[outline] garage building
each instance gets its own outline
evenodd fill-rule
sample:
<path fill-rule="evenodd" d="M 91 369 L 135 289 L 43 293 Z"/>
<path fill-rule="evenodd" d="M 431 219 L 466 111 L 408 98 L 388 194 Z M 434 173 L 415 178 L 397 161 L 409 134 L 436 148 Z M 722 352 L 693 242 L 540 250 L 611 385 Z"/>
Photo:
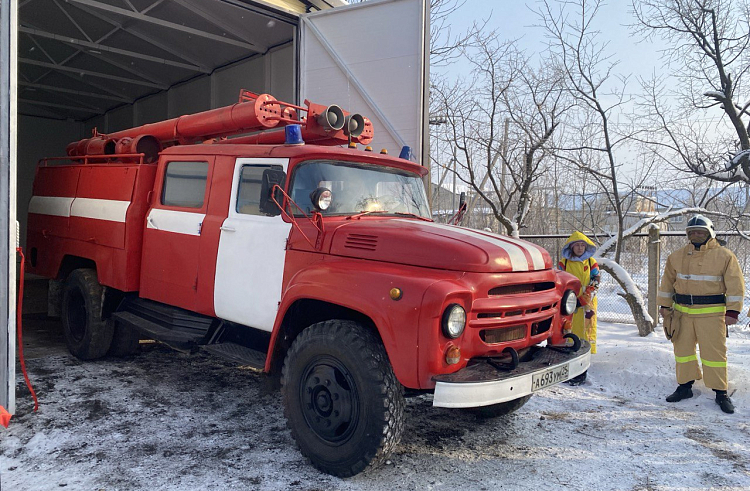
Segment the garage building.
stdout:
<path fill-rule="evenodd" d="M 89 137 L 94 129 L 106 133 L 237 103 L 240 89 L 271 94 L 280 100 L 300 105 L 306 98 L 318 104 L 333 104 L 371 118 L 376 132 L 372 147 L 396 153 L 407 144 L 418 163 L 426 152 L 428 58 L 428 0 L 377 0 L 349 5 L 343 0 L 0 0 L 0 164 L 2 171 L 0 182 L 0 251 L 7 260 L 0 262 L 0 318 L 8 319 L 7 330 L 0 331 L 0 405 L 15 412 L 16 323 L 17 243 L 24 244 L 25 226 L 35 169 L 40 158 L 64 156 L 67 143 Z"/>

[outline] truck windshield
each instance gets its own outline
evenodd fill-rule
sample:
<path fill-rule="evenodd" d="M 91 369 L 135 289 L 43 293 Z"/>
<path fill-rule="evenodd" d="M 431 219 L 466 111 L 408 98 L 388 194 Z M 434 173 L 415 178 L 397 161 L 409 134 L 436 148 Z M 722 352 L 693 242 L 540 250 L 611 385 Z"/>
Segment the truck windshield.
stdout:
<path fill-rule="evenodd" d="M 365 212 L 384 214 L 412 214 L 426 218 L 430 218 L 423 182 L 420 176 L 404 171 L 375 165 L 336 161 L 312 161 L 298 165 L 294 172 L 290 195 L 293 201 L 307 214 L 311 213 L 314 209 L 311 196 L 316 189 L 321 187 L 330 190 L 332 195 L 331 203 L 327 210 L 320 211 L 325 216 L 350 215 Z"/>

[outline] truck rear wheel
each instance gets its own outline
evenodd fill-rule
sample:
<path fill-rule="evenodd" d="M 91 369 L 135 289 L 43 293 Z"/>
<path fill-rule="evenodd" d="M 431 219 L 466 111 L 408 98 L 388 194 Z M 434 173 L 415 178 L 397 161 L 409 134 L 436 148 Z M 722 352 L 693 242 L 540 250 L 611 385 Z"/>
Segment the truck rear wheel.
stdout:
<path fill-rule="evenodd" d="M 102 319 L 102 302 L 103 288 L 98 281 L 96 271 L 92 269 L 77 269 L 70 274 L 65 283 L 63 291 L 62 308 L 62 321 L 66 343 L 70 352 L 75 356 L 84 360 L 96 359 L 105 355 L 110 347 L 114 329 L 112 324 Z"/>
<path fill-rule="evenodd" d="M 404 400 L 401 387 L 394 374 L 381 341 L 367 328 L 353 321 L 332 320 L 315 324 L 303 331 L 294 341 L 286 356 L 282 373 L 282 393 L 288 426 L 302 453 L 321 471 L 340 477 L 352 476 L 371 466 L 377 466 L 390 454 L 400 440 L 404 425 Z"/>
<path fill-rule="evenodd" d="M 485 406 L 470 408 L 466 410 L 479 417 L 488 419 L 507 415 L 521 408 L 531 397 L 531 394 L 514 400 L 496 404 Z"/>

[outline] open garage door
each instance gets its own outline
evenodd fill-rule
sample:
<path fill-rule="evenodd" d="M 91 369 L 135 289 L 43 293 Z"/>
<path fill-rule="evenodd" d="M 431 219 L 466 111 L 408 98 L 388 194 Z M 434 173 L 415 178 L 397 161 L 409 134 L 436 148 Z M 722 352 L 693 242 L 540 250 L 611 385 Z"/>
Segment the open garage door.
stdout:
<path fill-rule="evenodd" d="M 16 116 L 15 85 L 16 71 L 15 67 L 16 27 L 16 0 L 2 0 L 0 6 L 0 83 L 0 211 L 0 255 L 3 259 L 0 263 L 0 277 L 4 279 L 0 284 L 0 319 L 8 322 L 0 322 L 6 329 L 0 329 L 0 405 L 12 413 L 15 411 L 15 335 L 16 245 Z"/>
<path fill-rule="evenodd" d="M 424 0 L 384 0 L 367 2 L 301 16 L 299 49 L 300 53 L 299 100 L 308 99 L 319 104 L 338 104 L 348 111 L 362 114 L 372 120 L 376 132 L 372 145 L 375 151 L 385 147 L 390 154 L 398 155 L 403 145 L 410 146 L 415 160 L 424 165 L 423 156 L 427 155 L 425 138 L 427 125 L 428 67 L 428 36 L 427 21 L 429 3 Z"/>

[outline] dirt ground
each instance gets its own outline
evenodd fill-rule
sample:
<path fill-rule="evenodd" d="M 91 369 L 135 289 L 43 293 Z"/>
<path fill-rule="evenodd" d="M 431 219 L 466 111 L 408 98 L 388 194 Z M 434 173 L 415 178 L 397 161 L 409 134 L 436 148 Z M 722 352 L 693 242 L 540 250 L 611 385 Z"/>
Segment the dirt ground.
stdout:
<path fill-rule="evenodd" d="M 698 397 L 684 405 L 667 405 L 662 398 L 672 387 L 671 362 L 661 343 L 633 336 L 634 326 L 608 325 L 600 335 L 600 351 L 590 372 L 590 381 L 582 387 L 556 386 L 538 393 L 517 414 L 485 421 L 463 411 L 432 408 L 429 395 L 408 399 L 405 437 L 386 465 L 345 480 L 319 473 L 301 456 L 285 424 L 279 393 L 267 391 L 264 375 L 205 354 L 186 355 L 156 343 L 142 344 L 142 353 L 128 358 L 83 362 L 67 354 L 59 322 L 39 316 L 26 317 L 24 350 L 29 371 L 40 402 L 40 411 L 33 413 L 30 394 L 19 383 L 17 412 L 7 430 L 0 428 L 0 486 L 2 490 L 175 490 L 192 489 L 335 490 L 516 489 L 750 489 L 750 428 L 743 407 L 731 418 L 719 412 L 704 385 L 697 386 Z"/>

